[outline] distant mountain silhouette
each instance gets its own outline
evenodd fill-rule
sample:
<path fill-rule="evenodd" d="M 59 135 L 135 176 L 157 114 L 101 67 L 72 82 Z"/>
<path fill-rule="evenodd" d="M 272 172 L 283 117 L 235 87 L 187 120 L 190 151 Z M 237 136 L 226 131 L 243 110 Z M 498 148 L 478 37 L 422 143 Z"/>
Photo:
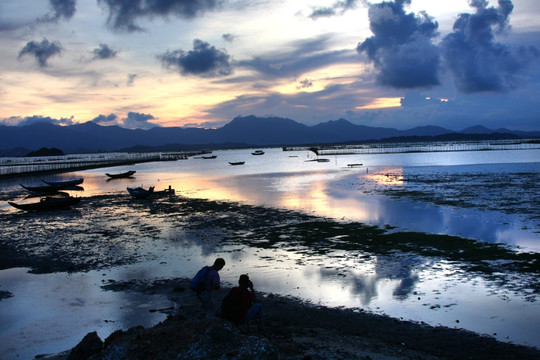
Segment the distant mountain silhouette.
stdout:
<path fill-rule="evenodd" d="M 203 148 L 211 149 L 220 148 L 305 145 L 375 141 L 387 139 L 394 141 L 423 141 L 449 139 L 457 140 L 461 139 L 528 138 L 540 137 L 540 132 L 521 132 L 504 129 L 491 130 L 481 126 L 473 126 L 458 132 L 436 126 L 425 126 L 404 130 L 390 128 L 356 125 L 344 119 L 333 120 L 312 126 L 308 126 L 289 119 L 274 117 L 265 117 L 248 116 L 235 118 L 229 123 L 218 129 L 184 128 L 176 127 L 157 127 L 147 130 L 133 130 L 115 126 L 103 126 L 90 122 L 68 126 L 60 126 L 47 123 L 40 123 L 24 126 L 0 126 L 0 156 L 22 156 L 33 150 L 45 147 L 53 147 L 61 149 L 66 153 L 107 152 L 114 151 L 158 151 Z"/>

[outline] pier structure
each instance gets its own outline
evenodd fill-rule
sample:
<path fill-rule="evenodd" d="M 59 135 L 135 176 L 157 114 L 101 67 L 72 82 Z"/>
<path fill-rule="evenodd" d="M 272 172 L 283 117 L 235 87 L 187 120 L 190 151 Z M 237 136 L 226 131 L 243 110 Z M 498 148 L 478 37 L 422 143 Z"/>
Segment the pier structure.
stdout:
<path fill-rule="evenodd" d="M 197 155 L 203 152 L 159 152 L 137 153 L 108 153 L 86 154 L 75 154 L 58 156 L 36 157 L 10 157 L 0 158 L 0 177 L 5 176 L 15 176 L 19 175 L 43 172 L 50 172 L 73 171 L 104 167 L 126 165 L 145 162 L 160 161 L 174 161 L 182 159 L 186 159 L 190 156 Z"/>
<path fill-rule="evenodd" d="M 444 152 L 467 151 L 511 150 L 540 149 L 540 142 L 524 140 L 518 141 L 515 140 L 509 141 L 498 140 L 500 141 L 472 142 L 446 142 L 434 143 L 430 142 L 418 143 L 384 143 L 374 144 L 340 145 L 300 146 L 283 147 L 283 151 L 310 151 L 314 153 L 318 156 L 372 154 L 405 153 L 428 152 Z"/>

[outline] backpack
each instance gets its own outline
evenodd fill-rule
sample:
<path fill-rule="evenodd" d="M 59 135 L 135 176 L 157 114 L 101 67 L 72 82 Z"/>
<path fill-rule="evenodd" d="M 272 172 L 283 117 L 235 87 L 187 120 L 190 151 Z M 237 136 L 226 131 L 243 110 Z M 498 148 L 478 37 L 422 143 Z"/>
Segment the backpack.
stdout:
<path fill-rule="evenodd" d="M 203 290 L 206 279 L 209 271 L 209 267 L 205 266 L 197 272 L 197 273 L 193 278 L 190 283 L 190 289 L 196 292 L 200 292 Z"/>
<path fill-rule="evenodd" d="M 223 298 L 221 306 L 222 317 L 225 319 L 237 324 L 241 323 L 243 319 L 244 315 L 244 310 L 242 306 L 242 294 L 238 288 L 232 288 L 228 295 Z"/>

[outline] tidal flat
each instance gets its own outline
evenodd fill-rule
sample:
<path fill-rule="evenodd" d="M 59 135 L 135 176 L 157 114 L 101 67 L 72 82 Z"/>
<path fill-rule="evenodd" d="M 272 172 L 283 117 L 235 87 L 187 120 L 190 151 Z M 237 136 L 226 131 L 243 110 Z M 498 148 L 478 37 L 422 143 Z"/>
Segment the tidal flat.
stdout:
<path fill-rule="evenodd" d="M 137 179 L 106 183 L 100 169 L 71 175 L 85 177 L 83 201 L 71 210 L 35 214 L 2 207 L 2 224 L 0 270 L 0 314 L 9 324 L 0 334 L 13 358 L 30 342 L 35 343 L 29 354 L 49 353 L 73 347 L 87 332 L 96 331 L 102 338 L 137 325 L 151 327 L 175 313 L 149 310 L 181 307 L 164 292 L 121 286 L 111 294 L 110 284 L 151 284 L 189 279 L 198 268 L 220 255 L 228 260 L 222 276 L 225 286 L 233 286 L 241 273 L 250 273 L 260 291 L 270 298 L 296 299 L 312 306 L 387 316 L 393 319 L 474 332 L 494 340 L 539 347 L 536 335 L 538 328 L 538 254 L 535 227 L 537 223 L 538 172 L 535 164 L 428 167 L 372 166 L 353 170 L 337 164 L 312 164 L 321 168 L 281 172 L 241 169 L 199 178 L 180 172 L 181 166 L 202 166 L 194 158 L 178 164 L 140 165 Z M 125 191 L 126 184 L 156 184 L 158 189 L 171 185 L 178 193 L 145 200 L 132 199 Z M 0 190 L 1 201 L 25 195 L 16 182 Z M 43 296 L 43 307 L 31 305 L 32 297 Z M 59 320 L 59 314 L 77 317 L 85 321 Z M 505 199 L 520 197 L 513 208 Z M 36 333 L 34 324 L 45 327 Z M 368 207 L 359 201 L 366 197 Z"/>

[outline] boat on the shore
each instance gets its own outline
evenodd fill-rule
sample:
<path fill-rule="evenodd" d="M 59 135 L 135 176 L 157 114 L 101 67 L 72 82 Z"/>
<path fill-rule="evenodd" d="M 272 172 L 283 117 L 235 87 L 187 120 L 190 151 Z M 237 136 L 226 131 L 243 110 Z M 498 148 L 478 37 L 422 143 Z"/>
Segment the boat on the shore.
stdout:
<path fill-rule="evenodd" d="M 239 165 L 243 165 L 246 163 L 243 161 L 240 161 L 236 162 L 229 162 L 229 164 L 235 166 Z"/>
<path fill-rule="evenodd" d="M 127 187 L 127 190 L 133 197 L 138 198 L 145 198 L 149 196 L 154 193 L 154 187 L 152 186 L 147 189 L 140 187 L 133 188 Z"/>
<path fill-rule="evenodd" d="M 105 173 L 105 175 L 109 177 L 111 179 L 126 178 L 131 177 L 134 173 L 135 175 L 136 171 L 131 170 L 126 172 L 114 174 L 109 173 Z"/>
<path fill-rule="evenodd" d="M 84 190 L 81 186 L 77 186 L 83 182 L 83 178 L 79 179 L 72 180 L 66 181 L 57 181 L 59 182 L 52 181 L 48 181 L 42 180 L 46 185 L 31 186 L 20 184 L 20 186 L 29 191 L 39 194 L 50 194 L 58 192 L 62 190 Z"/>
<path fill-rule="evenodd" d="M 73 197 L 71 196 L 59 197 L 48 196 L 41 198 L 39 202 L 25 203 L 17 203 L 10 201 L 7 202 L 12 206 L 19 209 L 27 211 L 42 211 L 64 209 L 73 206 L 81 201 L 81 197 Z"/>
<path fill-rule="evenodd" d="M 47 181 L 42 179 L 42 183 L 43 182 L 48 185 L 52 186 L 61 187 L 69 187 L 79 185 L 83 183 L 84 179 L 85 178 L 78 178 L 80 179 L 76 179 L 64 181 Z"/>
<path fill-rule="evenodd" d="M 263 155 L 266 153 L 262 150 L 257 150 L 251 153 L 253 155 Z"/>

